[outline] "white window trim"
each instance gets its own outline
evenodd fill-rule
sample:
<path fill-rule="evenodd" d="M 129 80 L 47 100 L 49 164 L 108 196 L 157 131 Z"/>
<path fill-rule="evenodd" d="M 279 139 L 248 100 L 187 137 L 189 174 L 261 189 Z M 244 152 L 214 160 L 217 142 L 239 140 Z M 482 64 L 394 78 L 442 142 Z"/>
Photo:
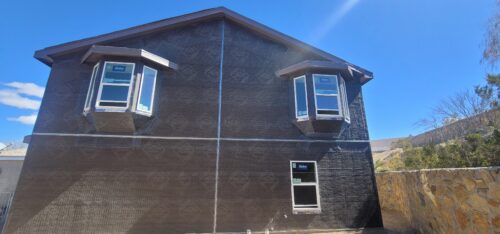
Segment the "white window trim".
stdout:
<path fill-rule="evenodd" d="M 319 183 L 318 176 L 317 163 L 316 161 L 292 160 L 290 162 L 290 177 L 291 185 L 292 203 L 292 207 L 294 212 L 321 212 L 321 204 L 320 200 Z M 293 181 L 293 171 L 292 164 L 295 163 L 313 163 L 315 168 L 315 181 L 317 182 L 309 182 L 298 184 L 294 184 Z M 310 206 L 314 205 L 316 204 L 304 205 L 296 205 L 295 202 L 294 190 L 294 186 L 310 186 L 315 185 L 316 189 L 317 208 L 311 208 L 307 206 Z"/>
<path fill-rule="evenodd" d="M 341 77 L 341 91 L 342 95 L 343 111 L 344 118 L 347 123 L 350 123 L 350 117 L 349 106 L 347 96 L 347 91 L 346 93 L 347 87 L 346 89 L 346 84 L 345 80 Z"/>
<path fill-rule="evenodd" d="M 99 63 L 97 63 L 92 69 L 92 73 L 88 90 L 87 95 L 85 101 L 84 108 L 84 112 L 88 112 L 91 108 L 92 105 L 91 105 L 93 97 L 95 84 L 99 69 Z"/>
<path fill-rule="evenodd" d="M 132 89 L 132 85 L 134 76 L 135 68 L 135 63 L 119 62 L 109 61 L 105 61 L 103 67 L 99 88 L 98 94 L 95 105 L 96 109 L 105 110 L 119 111 L 123 111 L 129 108 L 130 102 L 130 98 Z M 103 81 L 105 73 L 106 65 L 108 64 L 132 64 L 132 70 L 131 74 L 130 83 L 128 84 L 119 84 L 107 83 L 104 85 L 119 86 L 129 86 L 127 99 L 125 107 L 116 107 L 104 106 L 100 106 L 102 90 L 104 84 Z M 123 103 L 123 101 L 112 101 L 104 100 L 105 102 L 118 103 Z"/>
<path fill-rule="evenodd" d="M 307 80 L 305 75 L 301 75 L 303 76 L 296 77 L 293 79 L 294 93 L 295 111 L 295 115 L 296 119 L 300 121 L 309 119 L 309 112 L 308 114 L 309 109 L 308 104 L 307 85 Z M 296 84 L 296 82 L 294 82 L 298 79 L 304 79 L 305 96 L 306 100 L 306 111 L 307 115 L 305 116 L 298 116 L 297 96 L 296 89 L 297 89 Z"/>
<path fill-rule="evenodd" d="M 337 75 L 325 74 L 314 74 L 312 75 L 313 85 L 313 90 L 314 94 L 315 106 L 316 116 L 323 117 L 337 117 L 342 116 L 342 105 L 340 95 L 341 90 L 340 92 L 338 77 Z M 320 76 L 318 75 L 325 76 L 331 76 L 335 77 L 337 88 L 337 94 L 317 94 L 316 91 L 315 80 L 315 76 Z M 338 110 L 334 109 L 318 109 L 317 100 L 316 96 L 318 95 L 323 96 L 336 96 L 337 98 L 337 102 Z M 318 112 L 319 110 L 334 111 L 338 111 L 339 114 L 335 115 L 331 114 L 319 114 Z"/>
<path fill-rule="evenodd" d="M 157 76 L 158 72 L 157 70 L 150 67 L 144 65 L 143 67 L 143 71 L 140 80 L 140 84 L 139 93 L 137 99 L 136 112 L 141 114 L 145 114 L 146 115 L 151 116 L 153 111 L 154 105 L 155 93 Z M 154 71 L 154 77 L 151 100 L 151 111 L 147 111 L 139 110 L 139 107 L 141 99 L 143 84 L 144 75 L 145 69 L 150 69 Z"/>

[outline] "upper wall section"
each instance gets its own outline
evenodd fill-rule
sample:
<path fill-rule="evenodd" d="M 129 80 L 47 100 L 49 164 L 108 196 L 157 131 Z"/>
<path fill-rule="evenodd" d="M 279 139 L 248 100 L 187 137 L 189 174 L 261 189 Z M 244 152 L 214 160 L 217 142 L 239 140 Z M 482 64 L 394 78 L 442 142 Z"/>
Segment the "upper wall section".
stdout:
<path fill-rule="evenodd" d="M 139 48 L 169 59 L 178 65 L 178 70 L 161 72 L 157 81 L 155 112 L 149 121 L 133 134 L 141 135 L 188 137 L 217 137 L 218 103 L 221 55 L 221 51 L 225 54 L 222 69 L 222 137 L 281 138 L 301 139 L 306 138 L 290 120 L 293 114 L 293 87 L 291 80 L 276 76 L 276 71 L 304 60 L 326 60 L 312 51 L 307 52 L 276 41 L 230 20 L 225 20 L 224 46 L 222 51 L 222 20 L 216 19 L 143 35 L 109 43 L 104 46 Z M 53 56 L 52 69 L 34 132 L 43 133 L 102 133 L 96 131 L 91 122 L 82 115 L 82 111 L 89 86 L 92 69 L 92 65 L 80 63 L 86 49 L 59 56 Z M 347 95 L 351 117 L 351 124 L 345 126 L 339 138 L 345 140 L 368 140 L 368 135 L 362 97 L 360 80 L 354 79 L 346 79 Z"/>
<path fill-rule="evenodd" d="M 266 39 L 243 27 L 231 22 L 226 22 L 225 27 L 222 96 L 222 137 L 274 138 L 305 138 L 304 134 L 290 121 L 295 118 L 294 113 L 294 93 L 292 79 L 278 77 L 274 74 L 281 68 L 306 60 L 320 60 L 321 58 L 312 53 L 304 53 L 287 47 L 283 45 Z M 352 124 L 344 126 L 340 139 L 368 139 L 361 89 L 361 85 L 358 80 L 348 78 L 346 83 Z M 314 105 L 314 100 L 310 99 L 308 105 Z"/>
<path fill-rule="evenodd" d="M 179 69 L 174 72 L 168 71 L 159 74 L 157 81 L 157 107 L 151 120 L 136 134 L 147 135 L 204 137 L 212 137 L 216 136 L 217 120 L 217 106 L 221 37 L 221 21 L 210 21 L 175 29 L 112 43 L 108 45 L 135 48 L 140 48 L 163 57 L 167 57 L 179 65 Z M 91 133 L 95 132 L 92 125 L 82 114 L 83 108 L 89 85 L 93 65 L 81 64 L 80 60 L 83 55 L 84 51 L 55 58 L 34 132 L 79 133 Z"/>

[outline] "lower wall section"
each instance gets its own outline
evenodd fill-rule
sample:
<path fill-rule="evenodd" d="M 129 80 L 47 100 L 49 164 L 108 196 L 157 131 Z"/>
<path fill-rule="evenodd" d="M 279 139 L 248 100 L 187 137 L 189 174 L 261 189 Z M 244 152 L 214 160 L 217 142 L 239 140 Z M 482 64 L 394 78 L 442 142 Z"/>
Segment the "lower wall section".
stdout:
<path fill-rule="evenodd" d="M 382 225 L 371 161 L 371 156 L 368 143 L 333 144 L 325 143 L 227 142 L 223 142 L 220 163 L 219 192 L 218 201 L 217 231 L 224 232 L 241 232 L 247 229 L 254 231 L 277 230 L 288 231 L 292 230 L 354 228 L 365 227 L 381 227 Z M 321 214 L 293 214 L 292 209 L 290 170 L 290 160 L 304 160 L 317 162 L 321 210 Z"/>
<path fill-rule="evenodd" d="M 325 230 L 345 228 L 378 227 L 382 225 L 372 165 L 369 143 L 346 143 L 222 141 L 220 146 L 219 175 L 216 180 L 216 141 L 210 140 L 123 139 L 117 138 L 35 136 L 32 140 L 15 195 L 13 205 L 6 228 L 7 233 L 212 233 L 215 218 L 217 232 L 245 232 L 249 229 L 253 232 L 266 231 Z M 321 209 L 320 214 L 293 214 L 290 173 L 290 160 L 311 160 L 317 162 Z M 216 183 L 218 184 L 218 197 L 214 198 Z M 217 206 L 217 216 L 213 217 L 215 201 Z"/>
<path fill-rule="evenodd" d="M 397 212 L 406 219 L 412 228 L 423 233 L 500 233 L 500 167 L 486 168 L 444 169 L 438 169 L 402 172 L 391 172 L 377 173 L 376 177 L 381 206 L 384 211 Z"/>
<path fill-rule="evenodd" d="M 28 154 L 25 160 L 4 233 L 172 233 L 203 232 L 212 231 L 214 199 L 215 143 L 200 141 L 170 141 L 119 139 L 62 137 L 45 137 L 35 136 L 30 144 Z"/>

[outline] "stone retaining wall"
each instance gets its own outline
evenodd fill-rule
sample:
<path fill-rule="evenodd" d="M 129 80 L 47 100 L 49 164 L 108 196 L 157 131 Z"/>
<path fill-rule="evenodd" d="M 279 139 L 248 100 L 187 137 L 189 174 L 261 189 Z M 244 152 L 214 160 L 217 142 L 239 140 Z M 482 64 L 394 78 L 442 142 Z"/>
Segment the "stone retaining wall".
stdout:
<path fill-rule="evenodd" d="M 382 210 L 399 212 L 408 222 L 412 228 L 422 233 L 500 233 L 500 167 L 484 168 L 444 169 L 437 169 L 413 171 L 377 173 L 376 177 L 380 203 Z"/>

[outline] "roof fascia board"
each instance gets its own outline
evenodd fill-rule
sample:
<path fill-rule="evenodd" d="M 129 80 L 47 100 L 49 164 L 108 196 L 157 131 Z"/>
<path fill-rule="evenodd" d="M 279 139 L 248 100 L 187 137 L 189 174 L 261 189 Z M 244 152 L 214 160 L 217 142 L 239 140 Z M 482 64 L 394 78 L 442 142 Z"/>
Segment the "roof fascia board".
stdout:
<path fill-rule="evenodd" d="M 57 54 L 67 53 L 79 50 L 86 47 L 119 39 L 123 39 L 183 25 L 219 17 L 224 17 L 239 24 L 255 31 L 263 36 L 268 38 L 302 50 L 307 52 L 311 52 L 325 59 L 335 62 L 339 61 L 355 68 L 365 74 L 371 77 L 372 73 L 369 71 L 346 61 L 340 58 L 328 53 L 266 26 L 242 15 L 223 7 L 219 7 L 183 15 L 162 20 L 125 29 L 101 35 L 62 44 L 46 48 L 35 52 L 34 57 L 50 66 L 53 60 L 50 56 Z"/>
<path fill-rule="evenodd" d="M 218 16 L 222 16 L 222 12 L 217 8 L 214 8 L 179 16 L 137 26 L 96 36 L 49 47 L 36 51 L 34 57 L 48 65 L 49 65 L 54 61 L 50 56 L 55 54 L 64 53 L 68 53 L 79 50 L 85 47 L 94 45 L 119 39 L 124 39 L 157 31 L 162 30 L 166 28 L 175 27 L 205 20 L 210 18 L 214 18 Z"/>

